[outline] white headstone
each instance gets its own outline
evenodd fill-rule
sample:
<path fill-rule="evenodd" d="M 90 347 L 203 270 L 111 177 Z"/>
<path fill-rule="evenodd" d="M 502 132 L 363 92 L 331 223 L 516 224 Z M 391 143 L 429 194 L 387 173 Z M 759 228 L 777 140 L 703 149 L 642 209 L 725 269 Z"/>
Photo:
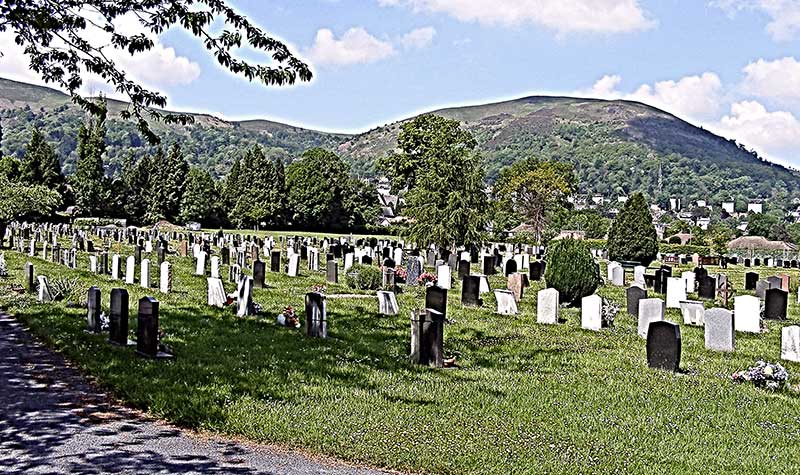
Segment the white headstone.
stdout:
<path fill-rule="evenodd" d="M 167 294 L 171 292 L 172 288 L 172 278 L 171 263 L 165 260 L 160 266 L 160 284 L 159 288 L 160 292 Z"/>
<path fill-rule="evenodd" d="M 348 253 L 344 255 L 344 272 L 346 272 L 353 266 L 354 258 L 354 254 L 352 253 Z"/>
<path fill-rule="evenodd" d="M 734 316 L 735 330 L 742 332 L 760 333 L 761 329 L 761 301 L 756 297 L 748 295 L 736 296 L 734 299 Z"/>
<path fill-rule="evenodd" d="M 136 268 L 135 270 L 136 265 L 134 256 L 128 256 L 126 260 L 126 265 L 125 284 L 135 284 L 135 274 Z"/>
<path fill-rule="evenodd" d="M 497 303 L 497 313 L 503 315 L 516 315 L 518 311 L 513 291 L 496 289 L 494 292 Z"/>
<path fill-rule="evenodd" d="M 684 280 L 686 292 L 691 293 L 695 293 L 695 276 L 694 272 L 686 271 L 681 274 L 681 278 Z"/>
<path fill-rule="evenodd" d="M 611 263 L 616 265 L 609 265 L 609 279 L 613 286 L 624 286 L 624 270 L 622 266 L 613 262 Z"/>
<path fill-rule="evenodd" d="M 596 331 L 602 329 L 602 298 L 597 295 L 590 295 L 582 299 L 581 312 L 581 324 L 582 328 Z"/>
<path fill-rule="evenodd" d="M 195 275 L 199 275 L 204 276 L 205 274 L 205 270 L 207 254 L 206 252 L 201 250 L 196 255 L 196 264 Z"/>
<path fill-rule="evenodd" d="M 210 268 L 211 278 L 220 279 L 220 258 L 217 256 L 212 256 L 210 260 Z"/>
<path fill-rule="evenodd" d="M 636 266 L 634 269 L 634 285 L 635 285 L 641 288 L 646 289 L 646 280 L 645 282 L 646 267 L 642 266 Z"/>
<path fill-rule="evenodd" d="M 253 281 L 252 277 L 246 276 L 242 276 L 239 282 L 237 292 L 237 316 L 242 317 L 250 315 L 252 310 L 253 290 Z"/>
<path fill-rule="evenodd" d="M 208 286 L 208 305 L 211 306 L 222 308 L 227 301 L 227 296 L 221 279 L 217 278 L 207 278 Z"/>
<path fill-rule="evenodd" d="M 687 299 L 686 289 L 684 279 L 671 277 L 667 279 L 667 308 L 680 308 L 680 302 Z"/>
<path fill-rule="evenodd" d="M 150 263 L 149 259 L 143 259 L 141 262 L 140 280 L 140 284 L 142 288 L 150 288 L 151 283 L 150 274 Z"/>
<path fill-rule="evenodd" d="M 638 326 L 637 330 L 640 337 L 646 338 L 649 328 L 650 323 L 657 321 L 663 321 L 665 312 L 665 302 L 658 298 L 650 298 L 648 299 L 641 299 L 639 302 L 639 313 Z"/>
<path fill-rule="evenodd" d="M 403 250 L 399 247 L 394 249 L 393 254 L 393 259 L 396 264 L 398 266 L 402 264 L 403 256 Z"/>
<path fill-rule="evenodd" d="M 120 264 L 121 258 L 117 253 L 112 256 L 111 277 L 114 280 L 119 280 L 120 268 Z"/>
<path fill-rule="evenodd" d="M 560 305 L 559 298 L 560 298 L 559 293 L 556 289 L 548 288 L 538 292 L 537 297 L 537 323 L 550 324 L 558 324 L 559 306 Z"/>
<path fill-rule="evenodd" d="M 437 268 L 437 285 L 444 289 L 451 289 L 452 287 L 451 269 L 449 265 L 442 265 Z"/>
<path fill-rule="evenodd" d="M 800 362 L 800 326 L 794 325 L 790 326 L 782 327 L 781 352 L 781 359 L 796 362 Z"/>
<path fill-rule="evenodd" d="M 295 254 L 289 257 L 288 274 L 289 277 L 296 277 L 299 275 L 300 263 L 300 255 Z"/>
<path fill-rule="evenodd" d="M 145 241 L 145 249 L 144 249 L 146 253 L 152 253 L 153 251 L 153 246 L 152 241 L 150 241 L 149 239 Z"/>
<path fill-rule="evenodd" d="M 48 280 L 46 276 L 36 276 L 39 284 L 38 289 L 38 302 L 45 303 L 52 302 L 52 295 L 49 286 Z"/>
<path fill-rule="evenodd" d="M 89 271 L 93 273 L 97 273 L 97 257 L 93 255 L 89 255 Z"/>
<path fill-rule="evenodd" d="M 202 250 L 202 248 L 199 243 L 195 243 L 192 247 L 192 256 L 195 258 L 197 258 L 199 254 Z"/>
<path fill-rule="evenodd" d="M 687 325 L 694 325 L 703 326 L 704 324 L 705 308 L 703 303 L 698 301 L 680 301 L 680 307 L 683 318 L 683 323 Z"/>
<path fill-rule="evenodd" d="M 705 348 L 709 350 L 716 351 L 732 352 L 735 348 L 735 329 L 734 318 L 732 313 L 726 309 L 718 308 L 714 308 L 705 312 Z"/>
<path fill-rule="evenodd" d="M 399 315 L 399 306 L 394 292 L 384 291 L 378 291 L 377 294 L 379 306 L 379 313 L 383 315 Z"/>

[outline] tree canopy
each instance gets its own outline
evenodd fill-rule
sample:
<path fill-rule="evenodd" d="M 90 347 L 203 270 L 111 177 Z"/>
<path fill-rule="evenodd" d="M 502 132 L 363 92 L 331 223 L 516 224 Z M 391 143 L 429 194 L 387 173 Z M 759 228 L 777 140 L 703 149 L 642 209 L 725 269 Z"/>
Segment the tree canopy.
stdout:
<path fill-rule="evenodd" d="M 10 31 L 30 60 L 30 68 L 48 83 L 53 83 L 69 92 L 73 100 L 92 113 L 101 113 L 97 105 L 78 94 L 87 73 L 97 75 L 130 100 L 130 107 L 122 113 L 123 118 L 134 118 L 143 134 L 154 143 L 159 139 L 149 128 L 147 118 L 158 119 L 168 123 L 189 123 L 190 116 L 182 114 L 168 114 L 155 109 L 166 107 L 166 97 L 132 80 L 112 58 L 111 51 L 117 50 L 133 56 L 155 47 L 153 37 L 173 27 L 179 27 L 198 38 L 221 66 L 252 81 L 257 80 L 266 85 L 287 85 L 311 79 L 312 73 L 309 67 L 292 53 L 285 44 L 268 35 L 222 0 L 72 0 L 66 1 L 17 0 L 0 3 L 0 32 Z M 273 62 L 269 64 L 252 64 L 233 55 L 233 51 L 242 47 L 248 47 L 268 54 Z M 134 34 L 123 33 L 116 25 L 123 16 L 138 21 L 142 31 Z M 212 25 L 223 25 L 219 33 L 212 32 Z"/>
<path fill-rule="evenodd" d="M 645 266 L 649 265 L 656 258 L 658 251 L 658 244 L 657 235 L 646 199 L 641 193 L 634 193 L 628 200 L 613 223 L 609 236 L 608 245 L 609 259 L 619 261 L 631 261 L 638 262 Z"/>

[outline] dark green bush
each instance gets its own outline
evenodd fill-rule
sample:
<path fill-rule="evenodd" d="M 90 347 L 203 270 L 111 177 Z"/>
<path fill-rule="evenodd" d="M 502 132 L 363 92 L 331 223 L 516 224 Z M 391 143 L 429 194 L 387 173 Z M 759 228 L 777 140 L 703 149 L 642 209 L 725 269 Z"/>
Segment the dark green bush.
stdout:
<path fill-rule="evenodd" d="M 658 251 L 658 241 L 656 232 L 647 202 L 641 193 L 634 193 L 627 202 L 615 220 L 609 235 L 608 245 L 609 259 L 613 261 L 632 261 L 641 263 L 643 266 L 647 266 L 656 259 Z"/>
<path fill-rule="evenodd" d="M 349 287 L 360 290 L 377 290 L 381 288 L 382 284 L 382 273 L 379 267 L 359 264 L 354 264 L 348 271 L 346 275 L 346 282 Z"/>
<path fill-rule="evenodd" d="M 599 267 L 595 262 L 589 250 L 581 240 L 565 239 L 551 242 L 547 249 L 545 279 L 548 287 L 552 287 L 559 291 L 561 302 L 571 305 L 579 304 L 582 298 L 593 294 L 601 282 Z"/>
<path fill-rule="evenodd" d="M 678 236 L 673 236 L 669 238 L 668 243 L 674 245 L 680 245 L 682 242 L 681 238 Z"/>

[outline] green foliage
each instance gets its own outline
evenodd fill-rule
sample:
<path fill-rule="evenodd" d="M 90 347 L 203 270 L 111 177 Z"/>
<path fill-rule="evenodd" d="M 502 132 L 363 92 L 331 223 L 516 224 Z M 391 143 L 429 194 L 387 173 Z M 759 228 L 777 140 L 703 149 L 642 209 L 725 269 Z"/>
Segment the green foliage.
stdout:
<path fill-rule="evenodd" d="M 578 211 L 565 208 L 561 208 L 554 214 L 549 224 L 549 228 L 546 234 L 549 236 L 556 236 L 561 230 L 582 231 L 586 233 L 586 239 L 605 239 L 609 231 L 610 225 L 610 221 L 595 210 L 582 210 Z"/>
<path fill-rule="evenodd" d="M 185 158 L 179 145 L 173 144 L 168 155 L 164 157 L 160 149 L 158 154 L 150 160 L 151 169 L 148 177 L 146 198 L 147 202 L 147 209 L 144 218 L 145 222 L 152 223 L 164 219 L 172 222 L 179 217 L 181 200 L 185 190 L 185 184 L 189 169 L 189 165 Z"/>
<path fill-rule="evenodd" d="M 613 223 L 609 236 L 608 243 L 609 259 L 616 261 L 631 261 L 638 262 L 645 266 L 649 265 L 656 257 L 658 250 L 658 243 L 657 236 L 647 202 L 641 193 L 634 193 L 629 199 Z"/>
<path fill-rule="evenodd" d="M 78 157 L 75 174 L 71 178 L 71 184 L 75 194 L 75 199 L 81 215 L 98 216 L 106 214 L 109 210 L 110 190 L 110 184 L 105 175 L 103 158 L 106 149 L 105 138 L 106 134 L 105 117 L 105 105 L 101 104 L 103 113 L 95 120 L 89 120 L 87 124 L 82 126 L 78 134 Z"/>
<path fill-rule="evenodd" d="M 323 149 L 315 148 L 304 153 L 300 160 L 294 162 L 286 168 L 286 187 L 288 191 L 288 201 L 292 214 L 290 221 L 292 225 L 307 228 L 337 229 L 372 224 L 377 218 L 377 210 L 372 203 L 376 200 L 375 193 L 365 193 L 365 188 L 356 180 L 350 177 L 348 165 L 335 154 Z"/>
<path fill-rule="evenodd" d="M 436 244 L 443 247 L 479 243 L 484 239 L 488 205 L 488 199 L 484 190 L 485 173 L 483 163 L 479 156 L 472 152 L 476 144 L 471 135 L 459 128 L 459 122 L 432 115 L 424 115 L 405 125 L 398 139 L 398 146 L 402 151 L 383 160 L 382 165 L 390 174 L 395 182 L 405 182 L 410 191 L 405 195 L 406 205 L 403 212 L 410 220 L 405 236 L 420 245 Z"/>
<path fill-rule="evenodd" d="M 346 284 L 353 289 L 362 290 L 379 290 L 382 285 L 382 273 L 379 267 L 359 264 L 354 264 L 348 271 L 346 275 Z"/>
<path fill-rule="evenodd" d="M 578 305 L 582 298 L 593 294 L 600 284 L 601 280 L 599 269 L 586 245 L 582 241 L 571 239 L 562 239 L 550 243 L 547 249 L 547 264 L 545 272 L 545 279 L 547 286 L 558 290 L 561 302 L 571 305 Z"/>
<path fill-rule="evenodd" d="M 661 243 L 659 246 L 659 252 L 663 254 L 683 254 L 690 255 L 697 254 L 703 256 L 711 256 L 711 250 L 708 246 L 698 245 L 680 245 Z"/>
<path fill-rule="evenodd" d="M 572 168 L 569 164 L 550 161 L 542 161 L 536 158 L 531 158 L 516 162 L 511 166 L 502 170 L 493 190 L 495 197 L 501 208 L 508 212 L 518 214 L 522 221 L 533 227 L 537 242 L 542 242 L 543 233 L 552 215 L 567 205 L 566 198 L 575 191 L 577 185 Z"/>
<path fill-rule="evenodd" d="M 43 135 L 38 128 L 34 128 L 32 132 L 30 141 L 25 152 L 25 156 L 21 173 L 23 179 L 28 183 L 35 185 L 42 185 L 54 190 L 63 192 L 65 182 L 58 156 L 52 146 L 45 140 Z"/>
<path fill-rule="evenodd" d="M 785 226 L 782 216 L 771 213 L 765 213 L 759 214 L 751 213 L 748 218 L 747 234 L 753 236 L 761 236 L 773 241 L 788 241 L 791 237 Z"/>
<path fill-rule="evenodd" d="M 213 224 L 220 224 L 216 216 L 218 199 L 216 185 L 208 172 L 196 167 L 192 167 L 187 178 L 184 193 L 181 200 L 181 207 L 180 220 L 184 223 L 192 221 L 198 222 L 207 227 Z"/>
<path fill-rule="evenodd" d="M 20 160 L 12 156 L 2 156 L 0 159 L 0 175 L 1 175 L 12 181 L 16 181 L 22 178 L 23 165 Z"/>
<path fill-rule="evenodd" d="M 88 71 L 101 77 L 131 101 L 130 107 L 120 112 L 124 119 L 135 118 L 140 131 L 152 142 L 158 142 L 158 137 L 150 130 L 146 117 L 160 119 L 167 123 L 187 124 L 192 117 L 156 110 L 166 106 L 166 99 L 161 93 L 149 90 L 128 77 L 124 69 L 118 66 L 111 51 L 115 49 L 129 55 L 138 55 L 156 46 L 151 37 L 176 26 L 200 39 L 221 66 L 250 80 L 258 80 L 266 85 L 289 85 L 297 80 L 310 81 L 312 74 L 308 66 L 290 52 L 286 45 L 266 34 L 222 0 L 195 0 L 190 2 L 126 0 L 111 2 L 95 0 L 79 0 L 62 3 L 33 0 L 18 0 L 0 3 L 0 28 L 12 34 L 19 45 L 23 47 L 32 71 L 40 75 L 44 80 L 70 92 L 73 101 L 93 114 L 103 114 L 96 104 L 77 93 L 83 84 L 82 71 Z M 267 64 L 252 64 L 233 55 L 232 51 L 242 46 L 255 49 L 271 57 Z M 137 24 L 139 31 L 121 31 L 116 20 L 126 15 L 141 18 Z M 110 40 L 87 29 L 89 23 L 110 36 Z M 221 24 L 224 31 L 220 34 L 214 32 Z"/>
<path fill-rule="evenodd" d="M 230 196 L 234 203 L 229 214 L 230 221 L 240 227 L 245 227 L 264 224 L 273 227 L 283 223 L 287 200 L 285 190 L 283 167 L 282 162 L 268 159 L 260 146 L 255 146 L 246 152 L 238 170 L 235 176 L 231 177 L 229 182 L 232 187 Z"/>
<path fill-rule="evenodd" d="M 62 204 L 62 199 L 59 193 L 43 185 L 30 185 L 18 182 L 9 181 L 4 175 L 0 175 L 0 212 L 0 222 L 9 222 L 29 216 L 48 216 Z"/>

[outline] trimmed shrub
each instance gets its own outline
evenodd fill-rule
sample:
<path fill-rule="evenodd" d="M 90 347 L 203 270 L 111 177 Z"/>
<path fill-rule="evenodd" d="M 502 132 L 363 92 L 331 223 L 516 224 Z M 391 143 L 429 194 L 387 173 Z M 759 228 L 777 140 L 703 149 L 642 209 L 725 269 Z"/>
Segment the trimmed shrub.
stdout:
<path fill-rule="evenodd" d="M 547 286 L 558 290 L 561 302 L 573 305 L 579 304 L 582 298 L 593 294 L 600 284 L 601 280 L 599 267 L 595 262 L 589 250 L 582 241 L 571 239 L 553 241 L 547 249 L 545 279 Z"/>
<path fill-rule="evenodd" d="M 634 193 L 626 203 L 614 222 L 610 231 L 608 243 L 609 259 L 613 261 L 631 261 L 638 262 L 646 267 L 656 259 L 658 251 L 658 242 L 656 230 L 646 201 L 642 193 Z"/>
<path fill-rule="evenodd" d="M 379 290 L 382 285 L 382 273 L 379 267 L 359 264 L 354 264 L 348 271 L 346 275 L 346 282 L 349 287 L 360 290 Z"/>

